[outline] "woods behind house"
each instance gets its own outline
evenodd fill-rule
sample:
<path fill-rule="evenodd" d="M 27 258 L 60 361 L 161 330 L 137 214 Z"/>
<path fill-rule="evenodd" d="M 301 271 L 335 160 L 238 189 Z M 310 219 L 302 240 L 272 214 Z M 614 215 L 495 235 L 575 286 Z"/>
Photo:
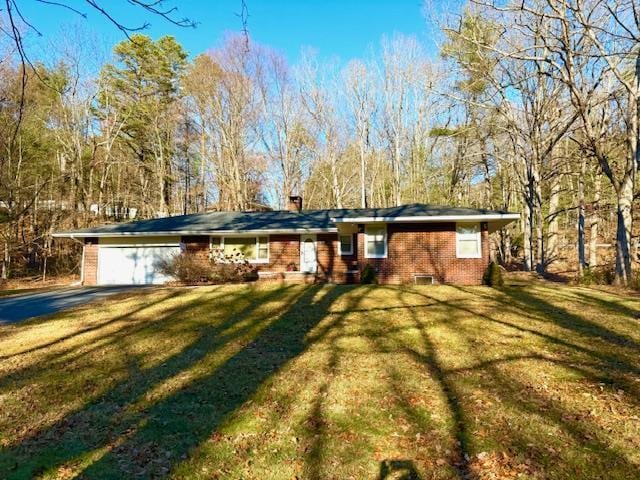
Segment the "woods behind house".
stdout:
<path fill-rule="evenodd" d="M 482 0 L 468 3 L 459 14 L 438 20 L 438 50 L 410 36 L 385 36 L 366 58 L 344 62 L 324 60 L 311 50 L 304 51 L 299 62 L 290 66 L 281 54 L 242 35 L 228 35 L 210 52 L 192 58 L 173 37 L 151 38 L 139 33 L 117 44 L 105 61 L 83 41 L 55 49 L 46 62 L 21 62 L 13 44 L 0 45 L 0 230 L 2 278 L 68 273 L 78 269 L 80 246 L 51 238 L 54 231 L 103 223 L 216 210 L 247 210 L 284 207 L 289 194 L 302 194 L 307 208 L 385 207 L 413 202 L 479 207 L 520 212 L 521 222 L 496 234 L 492 244 L 498 262 L 540 272 L 567 271 L 582 277 L 635 285 L 634 264 L 638 258 L 636 173 L 640 160 L 639 138 L 640 92 L 640 12 L 632 0 L 582 1 L 529 0 L 496 4 Z"/>

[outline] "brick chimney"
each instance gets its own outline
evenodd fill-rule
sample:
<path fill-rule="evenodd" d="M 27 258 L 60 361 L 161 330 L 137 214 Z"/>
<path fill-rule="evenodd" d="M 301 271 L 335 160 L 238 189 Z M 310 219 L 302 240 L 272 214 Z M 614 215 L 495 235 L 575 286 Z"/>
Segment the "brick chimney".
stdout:
<path fill-rule="evenodd" d="M 289 198 L 287 210 L 294 212 L 300 213 L 302 210 L 303 204 L 303 200 L 301 196 L 289 196 Z"/>

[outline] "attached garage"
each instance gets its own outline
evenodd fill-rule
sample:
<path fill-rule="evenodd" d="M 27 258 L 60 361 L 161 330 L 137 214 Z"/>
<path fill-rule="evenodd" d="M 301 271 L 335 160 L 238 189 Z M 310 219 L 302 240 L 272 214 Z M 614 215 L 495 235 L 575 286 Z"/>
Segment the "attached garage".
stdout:
<path fill-rule="evenodd" d="M 98 253 L 98 262 L 97 281 L 98 285 L 135 285 L 162 284 L 172 279 L 158 271 L 157 264 L 163 260 L 167 260 L 180 253 L 180 246 L 99 246 Z"/>
<path fill-rule="evenodd" d="M 158 263 L 181 253 L 180 236 L 137 236 L 129 237 L 85 238 L 84 243 L 82 266 L 82 282 L 86 285 L 142 285 L 161 284 L 172 279 L 161 273 L 157 267 Z"/>

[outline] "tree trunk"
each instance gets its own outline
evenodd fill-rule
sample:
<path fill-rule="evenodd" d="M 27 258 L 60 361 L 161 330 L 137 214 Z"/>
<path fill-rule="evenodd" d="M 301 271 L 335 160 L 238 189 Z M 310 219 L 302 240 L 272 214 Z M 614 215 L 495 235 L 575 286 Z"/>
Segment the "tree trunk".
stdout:
<path fill-rule="evenodd" d="M 585 264 L 585 235 L 584 231 L 585 223 L 585 209 L 584 186 L 584 179 L 586 168 L 586 161 L 582 158 L 580 173 L 578 180 L 578 214 L 577 227 L 578 259 L 578 277 L 582 277 Z"/>
<path fill-rule="evenodd" d="M 541 274 L 546 271 L 547 260 L 545 256 L 546 250 L 543 225 L 544 227 L 544 221 L 542 209 L 542 194 L 540 182 L 536 180 L 534 189 L 535 191 L 532 216 L 534 220 L 535 238 L 535 247 L 537 264 L 536 265 L 536 271 Z"/>
<path fill-rule="evenodd" d="M 617 193 L 617 221 L 616 244 L 615 284 L 620 285 L 627 285 L 631 277 L 631 265 L 630 244 L 631 238 L 632 216 L 633 184 L 633 175 L 628 174 L 624 177 L 623 182 Z"/>
<path fill-rule="evenodd" d="M 360 197 L 361 208 L 367 208 L 366 189 L 366 167 L 365 148 L 363 139 L 361 139 L 360 144 Z"/>
<path fill-rule="evenodd" d="M 337 167 L 338 167 L 337 163 L 337 159 L 333 158 L 331 160 L 331 174 L 332 188 L 335 199 L 335 203 L 336 207 L 340 209 L 343 208 L 342 196 L 342 192 L 340 188 L 339 179 L 339 175 Z"/>
<path fill-rule="evenodd" d="M 532 249 L 532 237 L 531 233 L 532 229 L 531 227 L 532 219 L 532 210 L 529 202 L 524 202 L 523 227 L 523 238 L 524 260 L 524 271 L 531 271 L 533 266 Z"/>
<path fill-rule="evenodd" d="M 7 280 L 9 275 L 10 254 L 9 253 L 9 245 L 7 241 L 5 241 L 4 245 L 3 258 L 1 275 L 1 279 L 3 280 Z"/>
<path fill-rule="evenodd" d="M 399 134 L 398 136 L 397 134 L 394 143 L 394 160 L 393 164 L 394 186 L 394 205 L 399 207 L 402 203 L 401 191 L 400 186 L 401 183 L 400 178 L 400 160 L 401 154 Z"/>
<path fill-rule="evenodd" d="M 598 263 L 597 250 L 599 219 L 598 209 L 601 192 L 601 177 L 599 173 L 596 173 L 594 181 L 594 190 L 593 209 L 590 218 L 590 227 L 589 250 L 589 268 L 597 267 Z"/>
<path fill-rule="evenodd" d="M 549 211 L 547 249 L 545 264 L 545 269 L 553 262 L 557 260 L 558 255 L 559 225 L 559 214 L 558 212 L 560 200 L 560 192 L 562 176 L 560 175 L 556 175 L 550 180 L 552 181 L 549 200 Z M 583 254 L 584 252 L 584 241 L 583 243 Z"/>

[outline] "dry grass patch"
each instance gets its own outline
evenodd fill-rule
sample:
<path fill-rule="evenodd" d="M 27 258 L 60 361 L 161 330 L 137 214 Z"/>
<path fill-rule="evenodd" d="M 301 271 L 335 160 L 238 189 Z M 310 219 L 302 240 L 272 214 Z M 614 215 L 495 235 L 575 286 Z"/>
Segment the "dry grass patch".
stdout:
<path fill-rule="evenodd" d="M 137 292 L 41 320 L 0 327 L 0 473 L 8 478 L 203 478 L 300 479 L 611 478 L 640 478 L 640 351 L 639 299 L 589 289 L 537 283 L 500 289 L 437 287 L 239 285 Z"/>

